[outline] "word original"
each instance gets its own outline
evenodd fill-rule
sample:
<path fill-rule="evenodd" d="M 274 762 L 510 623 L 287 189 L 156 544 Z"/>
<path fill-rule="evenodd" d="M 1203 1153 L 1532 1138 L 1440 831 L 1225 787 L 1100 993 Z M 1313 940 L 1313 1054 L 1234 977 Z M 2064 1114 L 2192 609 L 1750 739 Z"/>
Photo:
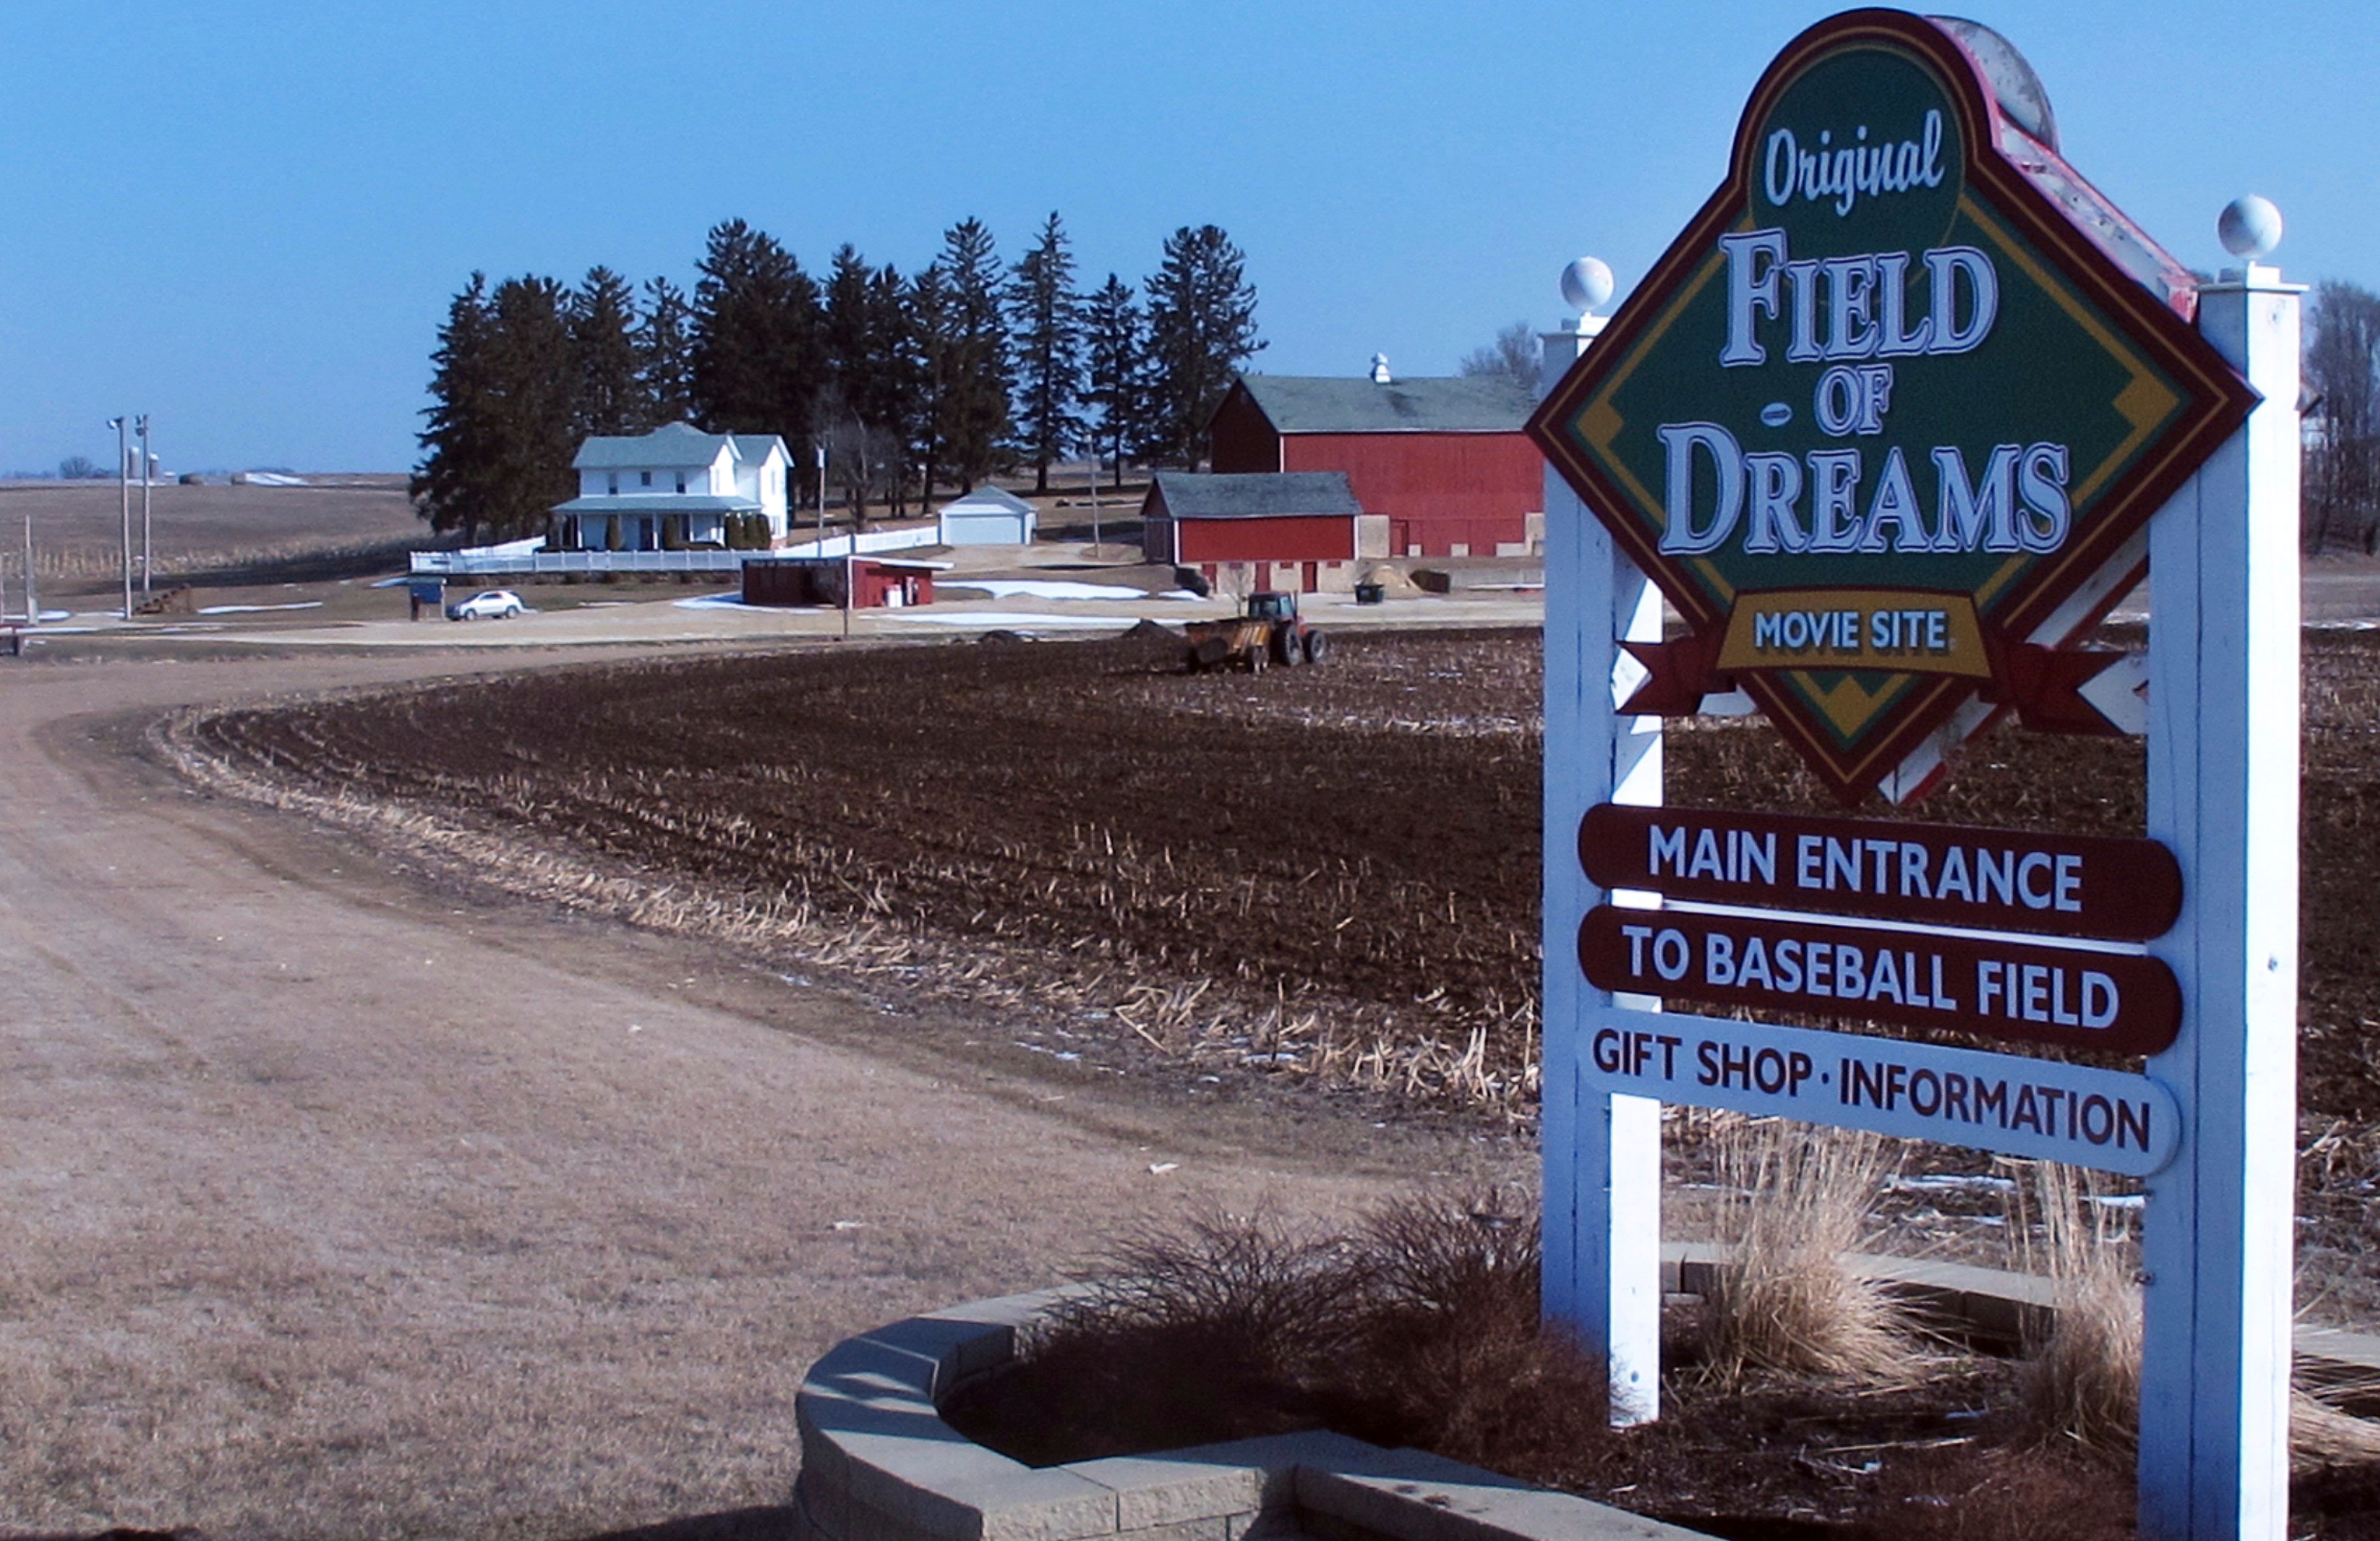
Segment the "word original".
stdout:
<path fill-rule="evenodd" d="M 1815 149 L 1805 150 L 1790 127 L 1771 131 L 1765 147 L 1763 188 L 1770 205 L 1786 206 L 1797 198 L 1812 202 L 1830 201 L 1837 216 L 1848 215 L 1860 198 L 1940 187 L 1945 177 L 1943 156 L 1945 121 L 1939 109 L 1928 109 L 1917 138 L 1870 144 L 1868 126 L 1857 126 L 1850 143 L 1834 145 L 1832 130 L 1820 130 Z"/>

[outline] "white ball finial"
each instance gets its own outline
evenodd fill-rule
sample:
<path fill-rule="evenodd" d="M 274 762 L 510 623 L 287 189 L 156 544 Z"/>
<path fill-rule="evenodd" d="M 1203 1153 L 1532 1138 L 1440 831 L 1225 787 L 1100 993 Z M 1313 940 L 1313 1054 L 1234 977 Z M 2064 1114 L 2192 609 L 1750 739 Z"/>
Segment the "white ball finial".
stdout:
<path fill-rule="evenodd" d="M 1560 279 L 1560 291 L 1565 301 L 1583 314 L 1590 315 L 1609 302 L 1615 289 L 1615 281 L 1611 271 L 1606 263 L 1593 257 L 1582 257 L 1564 267 Z"/>
<path fill-rule="evenodd" d="M 2225 249 L 2233 255 L 2255 261 L 2270 254 L 2280 243 L 2284 227 L 2281 213 L 2272 202 L 2259 196 L 2249 195 L 2236 200 L 2222 212 L 2218 221 L 2218 237 Z"/>

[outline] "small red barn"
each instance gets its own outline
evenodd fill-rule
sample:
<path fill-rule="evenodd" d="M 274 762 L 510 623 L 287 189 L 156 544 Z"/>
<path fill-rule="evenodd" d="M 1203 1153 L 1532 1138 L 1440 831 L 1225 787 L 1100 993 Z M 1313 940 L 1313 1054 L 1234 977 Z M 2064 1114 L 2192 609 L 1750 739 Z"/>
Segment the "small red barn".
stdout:
<path fill-rule="evenodd" d="M 933 603 L 933 574 L 947 564 L 900 561 L 864 556 L 847 560 L 842 557 L 753 560 L 743 563 L 743 602 L 748 605 L 841 607 L 846 565 L 853 587 L 853 609 L 898 607 Z"/>
<path fill-rule="evenodd" d="M 1142 506 L 1145 555 L 1153 562 L 1196 568 L 1220 590 L 1243 593 L 1264 589 L 1303 592 L 1350 589 L 1355 581 L 1353 564 L 1363 554 L 1359 538 L 1366 510 L 1351 491 L 1346 476 L 1339 473 L 1208 474 L 1161 472 L 1154 477 Z"/>
<path fill-rule="evenodd" d="M 1545 466 L 1523 428 L 1535 404 L 1531 391 L 1515 381 L 1496 377 L 1393 380 L 1383 364 L 1371 379 L 1244 374 L 1223 398 L 1211 421 L 1211 467 L 1216 473 L 1341 472 L 1367 513 L 1388 519 L 1386 554 L 1400 556 L 1530 555 L 1542 549 Z"/>

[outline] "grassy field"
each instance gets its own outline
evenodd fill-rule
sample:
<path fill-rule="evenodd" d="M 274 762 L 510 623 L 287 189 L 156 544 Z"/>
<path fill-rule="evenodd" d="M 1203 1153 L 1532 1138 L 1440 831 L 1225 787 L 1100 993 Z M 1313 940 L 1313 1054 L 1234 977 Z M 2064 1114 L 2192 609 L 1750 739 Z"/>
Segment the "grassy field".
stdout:
<path fill-rule="evenodd" d="M 327 477 L 303 487 L 159 484 L 151 488 L 151 546 L 158 582 L 204 577 L 213 583 L 305 581 L 349 576 L 358 566 L 401 570 L 404 550 L 429 543 L 429 532 L 407 498 L 402 474 Z M 108 591 L 120 583 L 123 537 L 118 487 L 112 481 L 0 483 L 0 550 L 13 557 L 21 551 L 26 520 L 32 522 L 35 576 L 48 600 Z M 140 489 L 132 489 L 132 541 L 137 559 L 140 539 Z"/>

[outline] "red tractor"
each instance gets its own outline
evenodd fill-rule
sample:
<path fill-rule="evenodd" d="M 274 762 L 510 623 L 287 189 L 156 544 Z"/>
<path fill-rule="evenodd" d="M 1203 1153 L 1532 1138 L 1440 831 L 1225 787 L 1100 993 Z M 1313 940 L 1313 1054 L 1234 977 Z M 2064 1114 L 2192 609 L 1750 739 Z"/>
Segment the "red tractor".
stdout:
<path fill-rule="evenodd" d="M 1225 621 L 1194 623 L 1187 628 L 1190 640 L 1186 661 L 1191 673 L 1237 666 L 1255 673 L 1274 663 L 1286 667 L 1324 661 L 1328 655 L 1328 639 L 1323 633 L 1306 625 L 1298 613 L 1296 594 L 1260 590 L 1248 596 L 1243 615 Z"/>

